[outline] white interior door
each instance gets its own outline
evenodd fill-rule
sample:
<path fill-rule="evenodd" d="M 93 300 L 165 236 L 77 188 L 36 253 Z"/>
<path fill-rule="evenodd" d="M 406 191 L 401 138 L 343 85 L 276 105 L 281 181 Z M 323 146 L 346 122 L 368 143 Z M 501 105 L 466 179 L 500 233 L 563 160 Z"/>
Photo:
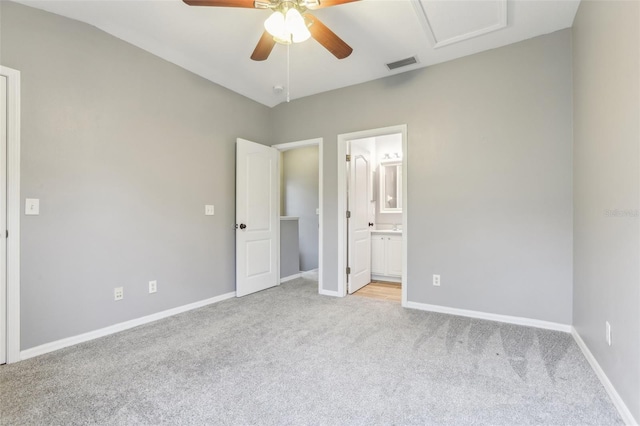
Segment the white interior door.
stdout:
<path fill-rule="evenodd" d="M 6 243 L 7 195 L 6 191 L 7 187 L 7 160 L 6 156 L 7 150 L 7 78 L 0 75 L 0 364 L 6 363 L 7 335 L 7 293 L 6 280 L 7 276 L 6 271 L 7 247 Z"/>
<path fill-rule="evenodd" d="M 279 211 L 278 192 L 279 188 L 278 163 L 279 156 L 277 149 L 238 138 L 237 142 L 236 175 L 236 294 L 239 297 L 278 285 L 279 281 Z"/>
<path fill-rule="evenodd" d="M 370 186 L 369 182 L 371 169 L 371 156 L 369 151 L 364 147 L 356 143 L 350 143 L 350 152 L 348 196 L 348 208 L 350 215 L 348 222 L 348 266 L 350 270 L 348 277 L 348 294 L 353 293 L 369 283 L 371 279 L 371 236 L 369 224 L 370 218 Z"/>

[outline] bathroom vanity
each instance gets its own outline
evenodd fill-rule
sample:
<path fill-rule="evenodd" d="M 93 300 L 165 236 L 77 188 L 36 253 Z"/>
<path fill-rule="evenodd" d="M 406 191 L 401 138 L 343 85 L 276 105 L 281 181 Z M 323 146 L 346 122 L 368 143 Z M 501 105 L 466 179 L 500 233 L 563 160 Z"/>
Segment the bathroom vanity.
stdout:
<path fill-rule="evenodd" d="M 371 270 L 372 280 L 395 282 L 401 282 L 402 272 L 402 230 L 371 230 Z"/>

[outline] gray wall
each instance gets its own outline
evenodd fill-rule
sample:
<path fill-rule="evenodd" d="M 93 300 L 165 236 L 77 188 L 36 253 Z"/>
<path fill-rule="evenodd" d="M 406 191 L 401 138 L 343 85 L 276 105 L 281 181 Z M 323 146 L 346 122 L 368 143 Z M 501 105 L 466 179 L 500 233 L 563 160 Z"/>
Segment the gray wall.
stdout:
<path fill-rule="evenodd" d="M 326 221 L 324 231 L 325 289 L 336 290 L 337 264 L 337 134 L 406 123 L 408 127 L 408 221 L 408 297 L 409 301 L 571 324 L 572 316 L 572 97 L 570 30 L 565 30 L 443 64 L 282 104 L 273 110 L 274 140 L 302 140 L 317 137 L 324 137 L 324 205 Z M 431 274 L 442 274 L 442 287 L 431 286 Z M 324 117 L 312 121 L 307 117 Z"/>
<path fill-rule="evenodd" d="M 573 33 L 574 115 L 574 326 L 637 420 L 640 421 L 640 222 L 638 215 L 640 210 L 640 76 L 640 29 L 640 6 L 638 2 L 616 1 L 601 2 L 582 1 L 575 19 Z M 612 328 L 612 347 L 605 344 L 605 321 L 609 321 Z"/>
<path fill-rule="evenodd" d="M 283 171 L 285 215 L 299 217 L 299 233 L 300 267 L 303 272 L 318 268 L 319 217 L 316 213 L 319 197 L 319 151 L 318 146 L 310 146 L 284 151 L 283 156 Z"/>
<path fill-rule="evenodd" d="M 300 273 L 299 248 L 299 223 L 298 219 L 281 219 L 280 224 L 280 278 L 288 277 Z"/>
<path fill-rule="evenodd" d="M 3 0 L 1 4 L 1 64 L 22 71 L 22 156 L 21 197 L 40 198 L 40 216 L 22 216 L 21 277 L 21 345 L 24 349 L 175 307 L 234 291 L 235 137 L 264 141 L 269 140 L 269 109 L 85 24 Z M 113 302 L 113 287 L 124 286 L 125 300 Z M 158 280 L 158 293 L 147 294 L 148 280 Z M 215 204 L 216 216 L 204 216 L 204 204 Z"/>

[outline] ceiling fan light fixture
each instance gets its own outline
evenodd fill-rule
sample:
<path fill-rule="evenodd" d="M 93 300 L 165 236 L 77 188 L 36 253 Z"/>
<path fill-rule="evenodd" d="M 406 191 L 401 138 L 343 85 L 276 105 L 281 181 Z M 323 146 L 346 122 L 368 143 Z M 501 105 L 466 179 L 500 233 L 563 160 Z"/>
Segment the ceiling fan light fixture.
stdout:
<path fill-rule="evenodd" d="M 300 43 L 305 41 L 309 39 L 311 35 L 309 31 L 308 31 L 305 26 L 304 30 L 297 33 L 292 33 L 292 41 L 295 43 Z"/>
<path fill-rule="evenodd" d="M 263 61 L 268 58 L 277 43 L 289 45 L 293 43 L 300 43 L 312 37 L 339 60 L 344 59 L 351 55 L 353 49 L 318 19 L 308 11 L 328 7 L 359 1 L 360 0 L 181 0 L 189 6 L 234 7 L 239 8 L 268 9 L 273 12 L 264 22 L 264 30 L 250 58 L 255 61 Z"/>
<path fill-rule="evenodd" d="M 284 44 L 290 44 L 292 41 L 296 43 L 302 42 L 310 38 L 311 35 L 308 29 L 304 19 L 297 9 L 291 8 L 286 11 L 286 15 L 282 12 L 278 10 L 273 12 L 264 23 L 265 28 L 274 38 L 278 42 Z"/>
<path fill-rule="evenodd" d="M 279 39 L 287 39 L 285 24 L 285 18 L 283 14 L 279 11 L 274 11 L 264 23 L 265 28 L 274 38 Z"/>
<path fill-rule="evenodd" d="M 269 1 L 259 0 L 255 0 L 254 3 L 254 8 L 259 9 L 266 9 L 270 8 L 271 4 Z"/>
<path fill-rule="evenodd" d="M 311 9 L 316 8 L 320 6 L 320 1 L 318 0 L 303 0 L 301 3 L 303 6 Z"/>
<path fill-rule="evenodd" d="M 296 43 L 302 42 L 307 40 L 311 35 L 305 23 L 304 19 L 298 10 L 294 8 L 287 10 L 285 21 L 285 28 L 292 36 L 293 42 Z"/>

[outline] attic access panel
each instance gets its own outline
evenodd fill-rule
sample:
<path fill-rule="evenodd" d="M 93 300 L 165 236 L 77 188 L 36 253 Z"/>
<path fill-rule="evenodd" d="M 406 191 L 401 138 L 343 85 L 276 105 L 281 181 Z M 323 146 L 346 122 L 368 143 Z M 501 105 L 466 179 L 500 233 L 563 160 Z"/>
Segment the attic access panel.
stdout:
<path fill-rule="evenodd" d="M 507 0 L 481 0 L 445 1 L 415 0 L 414 5 L 420 20 L 434 42 L 434 48 L 438 48 L 473 38 L 505 28 L 507 24 Z"/>

